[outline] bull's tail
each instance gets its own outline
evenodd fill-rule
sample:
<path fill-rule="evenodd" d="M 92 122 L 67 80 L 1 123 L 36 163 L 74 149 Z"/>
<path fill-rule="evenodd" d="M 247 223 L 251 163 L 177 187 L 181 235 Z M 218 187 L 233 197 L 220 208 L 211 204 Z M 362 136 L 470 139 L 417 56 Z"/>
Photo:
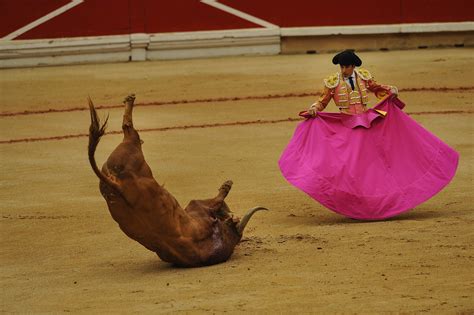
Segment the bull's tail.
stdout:
<path fill-rule="evenodd" d="M 100 180 L 109 186 L 113 189 L 123 197 L 123 193 L 117 183 L 114 182 L 101 171 L 98 167 L 94 157 L 96 149 L 101 138 L 105 133 L 106 125 L 107 127 L 108 115 L 103 124 L 101 124 L 97 114 L 96 110 L 92 101 L 89 96 L 88 98 L 91 120 L 91 124 L 89 130 L 89 134 L 88 155 L 90 164 L 94 172 Z"/>

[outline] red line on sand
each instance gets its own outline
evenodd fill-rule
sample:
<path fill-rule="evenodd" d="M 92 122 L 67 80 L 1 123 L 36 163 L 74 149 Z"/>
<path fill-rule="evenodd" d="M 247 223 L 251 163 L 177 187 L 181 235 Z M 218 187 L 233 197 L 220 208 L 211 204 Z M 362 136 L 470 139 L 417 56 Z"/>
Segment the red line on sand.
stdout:
<path fill-rule="evenodd" d="M 189 125 L 176 126 L 156 128 L 137 129 L 138 132 L 158 132 L 174 130 L 199 129 L 232 126 L 236 126 L 260 124 L 271 124 L 285 122 L 291 122 L 304 120 L 301 118 L 284 118 L 286 119 L 268 120 L 238 121 L 234 122 L 220 123 L 209 124 Z M 0 141 L 0 144 L 10 144 L 28 142 L 37 142 L 69 139 L 76 138 L 84 138 L 90 136 L 84 133 L 82 134 L 76 134 L 59 136 L 45 137 L 4 140 Z M 474 111 L 466 111 L 460 110 L 458 111 L 449 111 L 427 112 L 419 112 L 407 113 L 410 115 L 434 115 L 457 114 L 473 114 Z M 113 130 L 115 131 L 106 132 L 106 134 L 121 134 L 122 130 Z"/>
<path fill-rule="evenodd" d="M 156 106 L 171 105 L 184 104 L 203 103 L 220 102 L 235 101 L 250 100 L 273 99 L 299 97 L 320 96 L 319 91 L 314 93 L 295 93 L 260 95 L 236 97 L 207 98 L 201 99 L 166 101 L 159 101 L 144 103 L 136 103 L 135 106 Z M 60 109 L 32 110 L 27 110 L 20 112 L 4 112 L 0 113 L 0 117 L 30 115 L 65 112 L 82 111 L 90 110 L 85 106 L 83 107 L 75 107 Z M 401 89 L 400 92 L 414 92 L 427 91 L 434 92 L 469 91 L 474 90 L 474 86 L 466 87 L 454 87 L 450 88 L 446 87 L 437 88 L 431 87 L 409 88 Z M 124 105 L 98 105 L 95 109 L 105 109 L 120 108 Z"/>
<path fill-rule="evenodd" d="M 301 120 L 298 118 L 285 118 L 287 119 L 273 120 L 261 120 L 237 122 L 206 124 L 193 125 L 173 126 L 169 127 L 155 128 L 137 129 L 138 132 L 167 131 L 172 130 L 183 130 L 188 129 L 209 128 L 215 127 L 234 126 L 239 125 L 262 124 L 277 123 L 281 122 L 294 121 Z M 40 141 L 61 140 L 67 139 L 76 138 L 88 137 L 88 134 L 77 134 L 73 135 L 57 136 L 47 137 L 29 138 L 6 140 L 0 141 L 0 144 L 9 144 L 23 142 L 36 142 Z M 114 131 L 106 132 L 106 134 L 120 134 L 123 132 L 116 130 Z"/>
<path fill-rule="evenodd" d="M 319 95 L 319 93 L 289 93 L 289 94 L 257 96 L 232 97 L 210 98 L 200 99 L 167 101 L 159 101 L 144 103 L 135 103 L 134 105 L 135 107 L 142 106 L 154 106 L 173 105 L 182 104 L 205 103 L 218 102 L 235 101 L 248 100 L 269 99 L 312 96 Z M 6 112 L 0 113 L 0 117 L 41 114 L 62 112 L 83 111 L 89 110 L 89 108 L 84 106 L 85 107 L 76 107 L 61 109 L 53 109 L 29 111 L 29 110 L 24 111 L 20 112 Z M 121 104 L 119 105 L 100 105 L 94 107 L 97 109 L 106 109 L 121 108 L 124 106 Z"/>

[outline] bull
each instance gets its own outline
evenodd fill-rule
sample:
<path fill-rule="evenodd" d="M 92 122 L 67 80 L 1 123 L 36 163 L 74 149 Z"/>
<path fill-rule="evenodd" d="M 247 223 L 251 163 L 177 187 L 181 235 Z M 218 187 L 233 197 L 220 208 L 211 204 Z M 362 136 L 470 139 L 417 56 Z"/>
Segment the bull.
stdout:
<path fill-rule="evenodd" d="M 215 264 L 227 261 L 242 238 L 244 229 L 254 213 L 260 210 L 268 210 L 263 207 L 252 208 L 240 220 L 235 217 L 224 200 L 232 187 L 232 181 L 225 181 L 219 189 L 216 197 L 203 200 L 191 200 L 184 210 L 173 196 L 155 180 L 142 152 L 142 141 L 137 131 L 133 126 L 132 114 L 135 98 L 133 94 L 126 97 L 124 101 L 125 107 L 122 126 L 124 138 L 107 159 L 101 170 L 97 166 L 94 155 L 99 142 L 105 131 L 108 118 L 101 124 L 92 101 L 89 97 L 90 121 L 88 153 L 90 165 L 100 181 L 99 189 L 107 204 L 112 217 L 126 235 L 157 254 L 164 261 L 182 267 L 195 267 Z"/>

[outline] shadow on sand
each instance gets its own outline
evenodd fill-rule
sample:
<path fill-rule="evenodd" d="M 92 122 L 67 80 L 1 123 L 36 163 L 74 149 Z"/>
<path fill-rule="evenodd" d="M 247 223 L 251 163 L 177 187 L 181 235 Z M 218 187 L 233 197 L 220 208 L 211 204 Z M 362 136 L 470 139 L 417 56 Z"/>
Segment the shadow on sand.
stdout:
<path fill-rule="evenodd" d="M 397 216 L 385 219 L 379 220 L 361 220 L 353 219 L 336 214 L 332 213 L 310 217 L 307 221 L 307 225 L 329 225 L 352 224 L 366 224 L 370 223 L 391 222 L 416 221 L 422 221 L 434 219 L 443 217 L 447 217 L 450 215 L 440 210 L 438 211 L 429 210 L 425 211 L 419 210 L 411 210 L 413 211 L 406 212 Z"/>

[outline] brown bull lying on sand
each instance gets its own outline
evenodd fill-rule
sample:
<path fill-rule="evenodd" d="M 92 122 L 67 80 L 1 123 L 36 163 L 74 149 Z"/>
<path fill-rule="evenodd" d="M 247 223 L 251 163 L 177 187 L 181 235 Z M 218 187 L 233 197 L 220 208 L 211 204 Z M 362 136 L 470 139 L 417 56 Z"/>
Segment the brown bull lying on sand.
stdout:
<path fill-rule="evenodd" d="M 137 131 L 133 128 L 132 115 L 133 105 L 135 98 L 133 94 L 125 98 L 125 110 L 122 127 L 124 134 L 124 139 L 112 153 L 100 171 L 98 168 L 94 156 L 98 144 L 105 131 L 107 119 L 101 126 L 93 102 L 89 99 L 91 119 L 88 154 L 90 163 L 95 173 L 100 178 L 100 190 L 106 201 L 111 214 L 124 233 L 158 255 L 163 260 L 179 266 L 189 267 L 216 264 L 227 260 L 240 240 L 246 224 L 254 213 L 265 208 L 259 207 L 253 208 L 240 220 L 234 218 L 224 200 L 231 188 L 232 182 L 227 180 L 219 189 L 218 195 L 214 199 L 192 200 L 186 208 L 182 209 L 175 198 L 165 189 L 156 182 L 142 152 L 142 142 Z"/>

